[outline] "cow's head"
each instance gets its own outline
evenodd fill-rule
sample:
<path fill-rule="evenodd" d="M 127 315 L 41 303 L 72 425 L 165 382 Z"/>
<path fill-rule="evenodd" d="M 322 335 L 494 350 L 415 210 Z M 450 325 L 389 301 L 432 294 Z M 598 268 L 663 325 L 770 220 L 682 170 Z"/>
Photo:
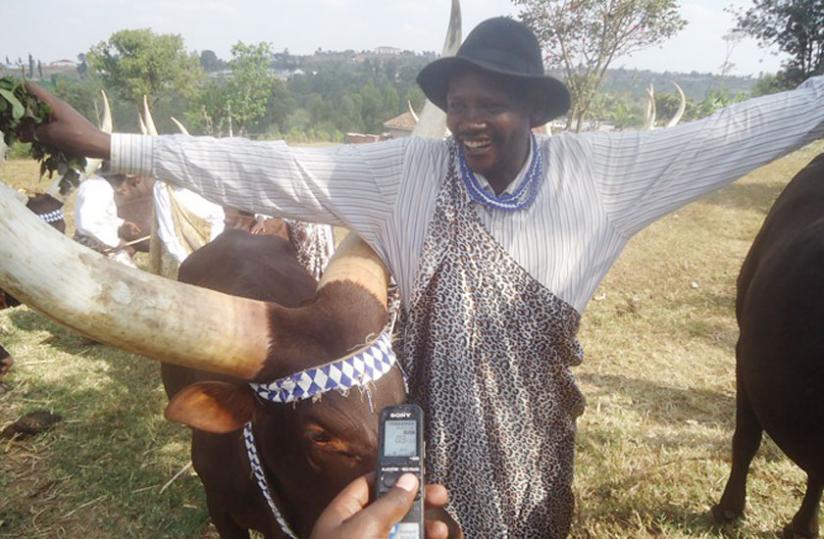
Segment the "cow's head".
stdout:
<path fill-rule="evenodd" d="M 371 468 L 376 441 L 377 411 L 386 404 L 403 401 L 403 379 L 396 367 L 369 387 L 371 396 L 355 387 L 345 396 L 334 391 L 296 404 L 274 404 L 256 397 L 248 382 L 268 383 L 290 374 L 341 357 L 363 346 L 368 335 L 377 336 L 386 321 L 388 272 L 372 250 L 355 236 L 342 245 L 319 285 L 311 304 L 289 307 L 270 302 L 249 299 L 173 281 L 116 264 L 58 234 L 21 205 L 8 187 L 0 187 L 0 283 L 25 303 L 85 335 L 144 356 L 183 367 L 225 375 L 244 383 L 207 383 L 183 391 L 171 402 L 169 416 L 201 429 L 224 432 L 236 428 L 251 418 L 260 427 L 262 452 L 279 466 L 276 489 L 289 489 L 290 504 L 303 499 L 307 505 L 299 510 L 311 523 L 323 505 L 347 480 Z M 303 474 L 322 479 L 315 482 L 319 491 L 291 485 L 312 485 Z M 310 296 L 316 286 L 310 278 Z"/>
<path fill-rule="evenodd" d="M 171 399 L 166 411 L 167 418 L 210 433 L 229 434 L 252 422 L 260 457 L 275 490 L 283 494 L 280 504 L 292 525 L 307 532 L 322 509 L 349 481 L 373 469 L 377 442 L 377 414 L 384 406 L 405 401 L 405 387 L 387 335 L 380 332 L 387 322 L 385 294 L 373 293 L 387 285 L 385 273 L 368 258 L 375 256 L 357 239 L 344 240 L 319 287 L 300 265 L 290 243 L 280 238 L 255 236 L 232 229 L 189 257 L 180 268 L 180 280 L 223 292 L 295 306 L 288 320 L 281 315 L 273 319 L 279 328 L 296 327 L 293 338 L 284 337 L 279 350 L 273 350 L 270 357 L 278 357 L 278 367 L 258 384 L 164 366 L 164 383 Z M 196 431 L 193 449 L 194 458 L 209 452 L 215 440 Z M 205 457 L 198 470 L 209 491 L 214 457 Z M 355 283 L 359 279 L 369 283 L 367 287 Z M 245 477 L 249 472 L 241 469 L 237 474 Z M 215 263 L 228 258 L 230 264 Z M 259 260 L 255 253 L 267 253 Z"/>
<path fill-rule="evenodd" d="M 341 489 L 357 477 L 374 469 L 377 450 L 378 413 L 384 406 L 405 402 L 405 387 L 399 367 L 393 366 L 377 380 L 351 389 L 347 392 L 329 391 L 304 400 L 289 402 L 271 402 L 263 395 L 266 391 L 259 388 L 255 391 L 250 385 L 211 381 L 192 384 L 174 396 L 166 411 L 167 418 L 212 432 L 240 429 L 251 420 L 261 462 L 279 501 L 277 505 L 300 536 L 306 536 L 321 512 Z"/>

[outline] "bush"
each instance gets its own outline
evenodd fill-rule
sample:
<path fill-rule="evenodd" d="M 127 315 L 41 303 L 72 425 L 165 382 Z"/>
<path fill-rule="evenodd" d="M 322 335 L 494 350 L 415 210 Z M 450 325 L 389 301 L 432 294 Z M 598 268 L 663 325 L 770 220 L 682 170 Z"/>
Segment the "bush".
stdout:
<path fill-rule="evenodd" d="M 7 159 L 29 159 L 30 157 L 31 144 L 27 143 L 17 142 L 10 147 L 7 154 Z"/>

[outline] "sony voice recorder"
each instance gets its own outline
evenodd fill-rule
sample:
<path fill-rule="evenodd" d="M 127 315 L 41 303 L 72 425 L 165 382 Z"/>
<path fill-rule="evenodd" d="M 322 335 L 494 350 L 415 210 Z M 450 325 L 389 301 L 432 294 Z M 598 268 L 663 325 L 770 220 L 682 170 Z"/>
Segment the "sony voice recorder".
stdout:
<path fill-rule="evenodd" d="M 390 535 L 390 539 L 424 539 L 424 455 L 425 447 L 423 439 L 423 410 L 415 404 L 405 404 L 386 407 L 380 412 L 378 458 L 376 474 L 375 491 L 376 499 L 392 489 L 399 477 L 405 473 L 411 473 L 417 476 L 419 481 L 419 490 L 412 508 L 395 527 Z"/>

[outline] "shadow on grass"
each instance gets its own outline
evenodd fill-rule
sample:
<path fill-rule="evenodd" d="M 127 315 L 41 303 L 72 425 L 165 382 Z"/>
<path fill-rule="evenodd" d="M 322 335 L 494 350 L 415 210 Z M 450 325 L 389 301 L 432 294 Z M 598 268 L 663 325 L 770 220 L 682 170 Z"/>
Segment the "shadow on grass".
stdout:
<path fill-rule="evenodd" d="M 29 406 L 47 406 L 68 419 L 42 437 L 14 442 L 5 449 L 22 456 L 0 464 L 0 473 L 20 474 L 5 468 L 14 460 L 24 465 L 26 456 L 36 455 L 36 472 L 26 476 L 38 482 L 55 481 L 60 484 L 60 497 L 34 496 L 24 490 L 8 491 L 4 511 L 8 515 L 42 513 L 37 522 L 25 516 L 7 522 L 0 532 L 10 531 L 16 537 L 32 536 L 35 527 L 62 527 L 72 537 L 80 537 L 87 531 L 94 537 L 199 537 L 207 524 L 208 517 L 200 483 L 196 478 L 183 477 L 160 496 L 159 490 L 189 458 L 189 431 L 164 421 L 161 408 L 165 402 L 156 366 L 109 347 L 100 346 L 83 355 L 83 360 L 100 360 L 105 363 L 102 369 L 67 368 L 58 382 L 45 382 L 34 374 L 27 383 L 24 391 L 12 397 Z"/>
<path fill-rule="evenodd" d="M 781 192 L 786 186 L 786 182 L 754 183 L 743 183 L 739 182 L 728 186 L 703 198 L 698 204 L 717 206 L 727 209 L 740 209 L 751 210 L 764 215 L 768 212 Z"/>
<path fill-rule="evenodd" d="M 8 314 L 8 318 L 18 329 L 28 332 L 46 332 L 52 334 L 38 343 L 72 355 L 86 352 L 90 346 L 97 346 L 92 341 L 54 322 L 34 311 L 22 307 L 14 310 Z"/>
<path fill-rule="evenodd" d="M 596 388 L 594 392 L 590 389 L 586 393 L 591 397 L 613 395 L 621 395 L 625 397 L 619 407 L 626 408 L 661 425 L 676 427 L 682 427 L 686 421 L 693 421 L 708 428 L 730 430 L 733 426 L 732 422 L 735 408 L 735 398 L 729 395 L 704 389 L 680 389 L 657 384 L 646 380 L 617 375 L 577 373 L 578 381 Z M 675 438 L 668 442 L 676 446 L 682 445 L 684 440 Z M 656 446 L 661 441 L 656 437 Z"/>
<path fill-rule="evenodd" d="M 133 385 L 136 377 L 152 383 L 152 389 L 161 383 L 159 367 L 157 362 L 148 359 L 92 340 L 60 325 L 35 312 L 25 309 L 21 309 L 9 314 L 9 318 L 18 329 L 25 331 L 41 331 L 51 333 L 48 337 L 41 340 L 39 344 L 72 355 L 81 355 L 85 358 L 92 360 L 99 360 L 108 364 L 106 375 L 122 389 L 134 389 Z"/>

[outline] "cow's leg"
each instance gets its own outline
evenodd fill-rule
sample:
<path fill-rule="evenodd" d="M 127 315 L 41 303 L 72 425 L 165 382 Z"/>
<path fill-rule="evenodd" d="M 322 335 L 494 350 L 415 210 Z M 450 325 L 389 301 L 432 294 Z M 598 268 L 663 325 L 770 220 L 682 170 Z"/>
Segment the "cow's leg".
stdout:
<path fill-rule="evenodd" d="M 712 517 L 716 523 L 723 523 L 735 520 L 743 515 L 745 505 L 747 473 L 752 460 L 761 442 L 763 429 L 753 410 L 748 397 L 743 387 L 739 361 L 739 366 L 737 374 L 736 425 L 733 440 L 733 450 L 731 472 L 720 502 L 712 508 Z"/>
<path fill-rule="evenodd" d="M 249 531 L 240 527 L 235 523 L 230 514 L 218 508 L 213 507 L 207 495 L 207 503 L 211 519 L 221 538 L 222 539 L 250 539 Z"/>
<path fill-rule="evenodd" d="M 807 489 L 801 506 L 789 525 L 784 530 L 784 537 L 788 539 L 801 538 L 815 538 L 819 536 L 818 515 L 824 483 L 808 476 Z"/>

